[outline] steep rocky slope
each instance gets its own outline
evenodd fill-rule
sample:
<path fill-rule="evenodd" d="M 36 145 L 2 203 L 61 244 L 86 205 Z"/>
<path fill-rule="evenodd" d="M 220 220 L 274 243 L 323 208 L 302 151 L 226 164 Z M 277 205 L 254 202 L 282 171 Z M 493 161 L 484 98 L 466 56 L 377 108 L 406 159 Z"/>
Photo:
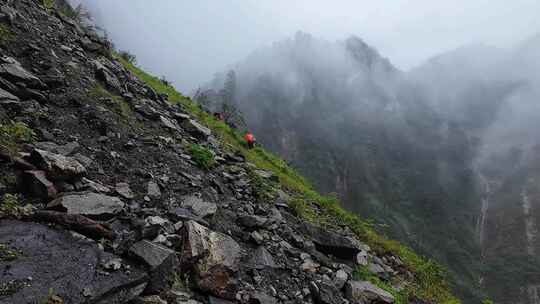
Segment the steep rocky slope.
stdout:
<path fill-rule="evenodd" d="M 310 189 L 301 178 L 281 161 L 261 149 L 246 151 L 235 133 L 192 105 L 189 100 L 127 62 L 117 59 L 108 42 L 80 24 L 75 13 L 61 1 L 1 0 L 0 5 L 0 171 L 0 303 L 232 303 L 456 303 L 444 281 L 444 272 L 437 264 L 420 258 L 405 247 L 376 235 L 366 223 L 340 209 L 334 200 L 320 196 Z"/>

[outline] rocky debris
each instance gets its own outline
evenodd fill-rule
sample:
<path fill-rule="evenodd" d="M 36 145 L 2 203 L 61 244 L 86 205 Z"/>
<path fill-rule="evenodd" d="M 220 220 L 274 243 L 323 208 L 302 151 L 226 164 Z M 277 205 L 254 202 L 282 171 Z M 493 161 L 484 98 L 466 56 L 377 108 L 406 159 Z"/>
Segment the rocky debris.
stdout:
<path fill-rule="evenodd" d="M 211 134 L 211 130 L 203 126 L 196 121 L 192 119 L 188 119 L 183 121 L 182 126 L 184 129 L 195 137 L 199 139 L 207 139 Z"/>
<path fill-rule="evenodd" d="M 394 298 L 391 294 L 367 281 L 348 281 L 345 287 L 346 291 L 346 296 L 350 301 L 364 303 L 362 302 L 373 303 L 387 303 L 389 304 L 394 303 Z"/>
<path fill-rule="evenodd" d="M 267 218 L 255 215 L 246 215 L 239 217 L 238 222 L 242 225 L 249 228 L 257 228 L 264 227 L 268 220 Z"/>
<path fill-rule="evenodd" d="M 89 192 L 84 193 L 72 193 L 66 194 L 56 199 L 48 204 L 47 207 L 51 209 L 58 209 L 66 212 L 69 214 L 75 214 L 84 215 L 93 218 L 105 218 L 110 217 L 122 211 L 125 205 L 120 199 L 102 194 Z"/>
<path fill-rule="evenodd" d="M 80 148 L 80 144 L 76 141 L 72 141 L 64 145 L 57 145 L 56 143 L 52 142 L 39 142 L 35 143 L 35 146 L 39 149 L 47 151 L 53 153 L 59 154 L 64 156 L 68 156 L 72 155 Z"/>
<path fill-rule="evenodd" d="M 180 131 L 181 129 L 177 123 L 171 119 L 168 118 L 163 116 L 160 116 L 160 120 L 163 125 L 168 128 L 174 131 Z"/>
<path fill-rule="evenodd" d="M 2 62 L 0 65 L 0 76 L 6 79 L 15 83 L 19 82 L 23 83 L 28 86 L 34 88 L 42 88 L 46 86 L 40 81 L 40 79 L 31 73 L 24 69 L 18 61 L 11 57 L 3 56 L 5 57 L 0 58 L 0 62 Z"/>
<path fill-rule="evenodd" d="M 234 278 L 234 273 L 238 270 L 241 256 L 241 249 L 237 242 L 230 237 L 221 233 L 212 231 L 205 227 L 193 221 L 189 221 L 185 224 L 182 254 L 182 265 L 194 265 L 194 269 L 198 277 L 197 284 L 199 288 L 221 298 L 234 299 L 236 294 L 236 286 Z"/>
<path fill-rule="evenodd" d="M 117 183 L 115 189 L 116 192 L 121 196 L 126 199 L 131 199 L 135 198 L 135 195 L 131 189 L 128 183 Z"/>
<path fill-rule="evenodd" d="M 254 251 L 253 252 L 247 264 L 249 268 L 250 267 L 257 269 L 274 268 L 278 268 L 278 266 L 275 261 L 273 257 L 270 253 L 264 246 L 260 246 Z"/>
<path fill-rule="evenodd" d="M 334 282 L 335 287 L 341 290 L 344 286 L 348 279 L 348 275 L 347 272 L 341 269 L 335 273 Z"/>
<path fill-rule="evenodd" d="M 161 191 L 158 184 L 156 182 L 152 181 L 149 181 L 147 185 L 147 196 L 153 199 L 159 199 L 161 196 Z"/>
<path fill-rule="evenodd" d="M 146 291 L 152 293 L 166 290 L 172 283 L 175 274 L 179 267 L 179 262 L 175 252 L 167 248 L 149 241 L 143 240 L 133 245 L 130 249 L 130 253 L 146 263 L 149 267 L 150 271 L 150 279 Z"/>
<path fill-rule="evenodd" d="M 50 289 L 60 296 L 65 303 L 107 303 L 118 304 L 125 303 L 139 295 L 145 288 L 147 277 L 145 272 L 131 264 L 128 270 L 120 270 L 112 272 L 103 272 L 100 268 L 100 261 L 114 259 L 114 255 L 101 251 L 94 242 L 75 238 L 68 232 L 54 230 L 39 224 L 2 220 L 0 224 L 0 244 L 7 244 L 17 252 L 15 259 L 8 261 L 0 260 L 0 266 L 3 270 L 0 286 L 6 282 L 13 281 L 24 282 L 7 294 L 2 294 L 0 301 L 4 303 L 37 303 L 48 296 Z"/>
<path fill-rule="evenodd" d="M 106 193 L 110 193 L 111 191 L 111 189 L 101 184 L 85 178 L 83 178 L 82 181 L 83 184 L 82 185 L 83 189 L 88 190 L 92 192 Z"/>
<path fill-rule="evenodd" d="M 105 83 L 108 89 L 109 89 L 116 93 L 122 93 L 122 86 L 120 82 L 116 76 L 101 62 L 108 60 L 104 58 L 100 58 L 100 62 L 99 60 L 92 61 L 95 67 L 96 73 L 97 78 Z M 93 44 L 88 40 L 83 40 L 84 42 L 85 48 L 92 50 L 97 50 L 92 46 Z"/>
<path fill-rule="evenodd" d="M 203 218 L 215 214 L 217 210 L 217 205 L 214 203 L 208 202 L 197 196 L 192 195 L 190 196 L 186 196 L 182 198 L 181 206 L 188 209 L 193 212 L 196 216 Z"/>
<path fill-rule="evenodd" d="M 137 302 L 135 303 L 144 304 L 168 304 L 168 302 L 162 299 L 158 296 L 156 295 L 152 295 L 154 296 L 147 296 L 142 298 Z"/>
<path fill-rule="evenodd" d="M 24 171 L 23 179 L 24 179 L 23 183 L 25 188 L 31 196 L 44 199 L 51 199 L 55 197 L 58 193 L 53 183 L 48 180 L 44 171 L 34 170 Z"/>
<path fill-rule="evenodd" d="M 356 263 L 361 266 L 367 266 L 369 262 L 368 261 L 368 255 L 367 251 L 363 250 L 362 250 L 357 254 L 356 259 Z"/>
<path fill-rule="evenodd" d="M 95 239 L 113 239 L 114 235 L 112 231 L 99 223 L 78 214 L 69 214 L 53 211 L 37 211 L 32 215 L 32 219 L 39 222 L 52 223 L 60 225 L 89 237 Z"/>
<path fill-rule="evenodd" d="M 36 165 L 38 168 L 47 172 L 47 177 L 54 181 L 69 181 L 81 178 L 86 174 L 86 168 L 73 158 L 38 149 L 34 149 L 31 153 L 30 158 L 32 163 Z"/>
<path fill-rule="evenodd" d="M 12 102 L 16 103 L 19 102 L 19 98 L 8 92 L 0 88 L 0 103 L 6 104 Z"/>
<path fill-rule="evenodd" d="M 277 304 L 278 302 L 278 300 L 274 297 L 270 296 L 265 293 L 260 292 L 256 292 L 250 295 L 250 304 Z"/>
<path fill-rule="evenodd" d="M 323 228 L 317 227 L 308 223 L 304 223 L 302 228 L 312 239 L 318 251 L 323 253 L 332 255 L 336 257 L 348 260 L 353 260 L 357 255 L 360 250 L 359 247 L 358 242 L 351 239 L 351 238 Z"/>
<path fill-rule="evenodd" d="M 309 286 L 311 294 L 316 304 L 338 304 L 345 303 L 344 299 L 343 299 L 340 291 L 333 285 L 327 282 L 320 282 L 318 283 L 312 282 Z"/>
<path fill-rule="evenodd" d="M 169 249 L 145 240 L 136 243 L 130 248 L 130 252 L 134 255 L 141 259 L 153 269 L 158 267 L 168 258 L 176 254 L 175 252 Z"/>

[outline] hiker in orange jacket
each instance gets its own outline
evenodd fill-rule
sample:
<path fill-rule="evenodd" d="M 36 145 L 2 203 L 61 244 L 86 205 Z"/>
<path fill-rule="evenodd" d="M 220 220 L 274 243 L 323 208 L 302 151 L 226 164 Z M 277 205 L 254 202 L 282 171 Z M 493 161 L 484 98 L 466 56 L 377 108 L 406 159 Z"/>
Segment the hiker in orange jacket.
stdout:
<path fill-rule="evenodd" d="M 250 149 L 254 148 L 256 140 L 253 134 L 252 133 L 248 131 L 247 133 L 246 131 L 245 139 L 247 143 L 248 148 Z"/>

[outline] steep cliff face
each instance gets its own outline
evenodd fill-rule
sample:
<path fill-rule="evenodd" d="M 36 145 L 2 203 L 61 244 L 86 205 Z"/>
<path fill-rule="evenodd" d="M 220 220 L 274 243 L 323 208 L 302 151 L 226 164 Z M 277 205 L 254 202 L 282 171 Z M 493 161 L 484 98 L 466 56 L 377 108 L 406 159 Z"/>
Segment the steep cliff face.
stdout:
<path fill-rule="evenodd" d="M 202 111 L 168 85 L 149 75 L 115 54 L 110 43 L 79 22 L 78 13 L 54 1 L 0 1 L 0 239 L 0 303 L 94 304 L 241 303 L 308 303 L 325 304 L 360 303 L 457 303 L 447 289 L 442 269 L 432 262 L 422 259 L 406 248 L 377 235 L 359 218 L 346 213 L 331 199 L 320 196 L 305 184 L 302 178 L 280 160 L 260 148 L 247 151 L 238 134 Z"/>

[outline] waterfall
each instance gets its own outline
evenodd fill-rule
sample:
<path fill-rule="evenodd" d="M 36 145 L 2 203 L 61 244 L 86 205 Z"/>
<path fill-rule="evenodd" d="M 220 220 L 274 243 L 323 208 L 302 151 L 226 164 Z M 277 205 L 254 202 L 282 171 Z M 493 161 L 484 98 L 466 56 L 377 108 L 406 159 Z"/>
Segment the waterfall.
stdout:
<path fill-rule="evenodd" d="M 536 225 L 533 215 L 532 217 L 531 202 L 527 190 L 527 182 L 522 189 L 521 193 L 523 213 L 525 221 L 525 234 L 527 242 L 526 250 L 527 248 L 527 254 L 531 256 L 535 254 L 534 241 L 536 234 Z"/>
<path fill-rule="evenodd" d="M 490 184 L 486 177 L 477 170 L 477 176 L 478 174 L 480 184 L 482 188 L 481 201 L 481 209 L 480 215 L 478 219 L 477 226 L 477 230 L 479 242 L 483 250 L 483 246 L 485 239 L 485 234 L 486 232 L 485 227 L 487 222 L 489 206 L 490 202 L 491 188 Z"/>

